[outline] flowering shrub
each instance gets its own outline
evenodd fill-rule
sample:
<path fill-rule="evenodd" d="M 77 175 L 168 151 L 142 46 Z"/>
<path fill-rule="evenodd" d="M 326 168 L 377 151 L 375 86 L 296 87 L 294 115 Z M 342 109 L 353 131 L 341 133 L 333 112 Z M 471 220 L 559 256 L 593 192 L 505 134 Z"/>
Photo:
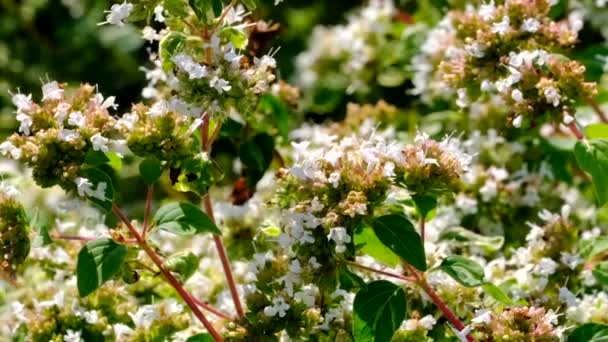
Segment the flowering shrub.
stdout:
<path fill-rule="evenodd" d="M 149 64 L 141 68 L 148 82 L 141 93 L 142 101 L 127 108 L 118 107 L 115 96 L 103 96 L 96 86 L 45 81 L 40 96 L 11 92 L 18 129 L 0 144 L 2 179 L 0 189 L 0 310 L 2 339 L 24 341 L 599 341 L 608 337 L 608 240 L 605 235 L 608 216 L 608 124 L 602 108 L 606 86 L 603 75 L 587 75 L 586 60 L 575 57 L 587 23 L 597 23 L 593 12 L 606 4 L 581 2 L 565 10 L 548 0 L 483 2 L 443 9 L 421 1 L 414 10 L 383 0 L 373 1 L 349 15 L 345 25 L 315 29 L 308 49 L 298 57 L 295 86 L 277 78 L 277 48 L 265 51 L 258 32 L 269 25 L 256 19 L 256 0 L 142 0 L 112 4 L 101 25 L 138 28 L 151 46 Z M 335 111 L 345 99 L 361 101 L 347 104 L 344 120 L 310 123 L 300 113 Z M 383 95 L 389 88 L 412 100 L 391 104 Z M 446 12 L 435 26 L 419 21 L 421 15 Z"/>

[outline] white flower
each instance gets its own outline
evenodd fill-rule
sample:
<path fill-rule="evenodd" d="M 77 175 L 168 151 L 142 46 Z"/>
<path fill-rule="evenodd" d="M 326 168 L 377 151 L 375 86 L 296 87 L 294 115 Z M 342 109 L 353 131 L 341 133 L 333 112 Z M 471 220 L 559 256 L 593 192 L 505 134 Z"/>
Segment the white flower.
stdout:
<path fill-rule="evenodd" d="M 555 107 L 557 107 L 560 103 L 561 97 L 558 91 L 558 90 L 553 87 L 548 87 L 543 90 L 543 93 L 548 103 L 550 103 Z"/>
<path fill-rule="evenodd" d="M 481 83 L 480 90 L 484 92 L 488 92 L 492 90 L 494 87 L 493 83 L 490 81 L 486 79 L 484 79 Z"/>
<path fill-rule="evenodd" d="M 85 125 L 86 118 L 81 111 L 77 111 L 69 114 L 68 120 L 68 124 L 79 128 L 83 128 Z"/>
<path fill-rule="evenodd" d="M 523 118 L 520 114 L 513 119 L 512 124 L 515 128 L 520 128 L 522 124 Z"/>
<path fill-rule="evenodd" d="M 134 330 L 128 326 L 124 324 L 120 323 L 115 323 L 117 324 L 112 325 L 113 331 L 114 329 L 114 334 L 117 341 L 120 341 L 123 337 L 127 337 L 131 336 L 134 332 Z"/>
<path fill-rule="evenodd" d="M 97 184 L 97 188 L 93 190 L 93 185 L 90 180 L 82 177 L 76 177 L 75 181 L 77 188 L 77 192 L 79 196 L 84 197 L 86 196 L 96 198 L 100 200 L 105 200 L 105 192 L 107 188 L 107 184 L 105 182 L 101 182 Z"/>
<path fill-rule="evenodd" d="M 139 117 L 136 113 L 126 113 L 118 120 L 117 121 L 117 126 L 122 127 L 129 131 L 132 131 L 136 122 L 137 122 Z"/>
<path fill-rule="evenodd" d="M 285 317 L 287 311 L 290 307 L 285 301 L 282 297 L 277 297 L 272 300 L 272 305 L 264 308 L 264 314 L 269 317 L 273 317 L 278 314 L 280 318 L 281 317 Z"/>
<path fill-rule="evenodd" d="M 5 155 L 10 154 L 13 159 L 18 160 L 19 160 L 22 154 L 22 150 L 14 145 L 13 143 L 9 141 L 5 141 L 0 144 L 0 152 L 1 154 L 7 156 Z"/>
<path fill-rule="evenodd" d="M 162 34 L 157 33 L 157 31 L 153 28 L 149 26 L 147 26 L 142 29 L 142 35 L 143 39 L 148 41 L 151 42 L 162 39 Z"/>
<path fill-rule="evenodd" d="M 335 248 L 337 253 L 342 253 L 347 250 L 345 244 L 351 243 L 351 238 L 348 234 L 346 228 L 342 227 L 336 227 L 332 228 L 327 236 L 328 240 L 333 240 L 336 244 Z"/>
<path fill-rule="evenodd" d="M 163 116 L 169 112 L 168 103 L 164 100 L 160 100 L 156 102 L 151 106 L 146 114 L 153 118 L 157 118 L 158 117 Z"/>
<path fill-rule="evenodd" d="M 68 129 L 61 129 L 57 135 L 57 138 L 61 141 L 70 142 L 76 140 L 80 138 L 80 134 L 76 131 Z"/>
<path fill-rule="evenodd" d="M 54 81 L 44 84 L 42 88 L 43 96 L 42 101 L 48 100 L 61 100 L 63 96 L 64 90 L 60 88 L 58 83 L 56 82 L 58 81 Z"/>
<path fill-rule="evenodd" d="M 572 307 L 577 305 L 577 299 L 575 295 L 565 287 L 560 287 L 559 292 L 559 299 L 569 307 Z"/>
<path fill-rule="evenodd" d="M 224 92 L 225 91 L 229 91 L 231 88 L 229 82 L 222 78 L 217 77 L 219 76 L 215 76 L 209 81 L 209 85 L 220 93 Z"/>
<path fill-rule="evenodd" d="M 66 342 L 78 342 L 82 341 L 81 336 L 81 332 L 79 331 L 76 332 L 70 329 L 68 329 L 66 335 L 64 335 L 64 337 L 63 341 Z"/>
<path fill-rule="evenodd" d="M 475 43 L 465 45 L 464 48 L 467 53 L 472 56 L 478 58 L 483 58 L 485 54 L 485 50 L 484 46 L 479 43 L 475 42 Z"/>
<path fill-rule="evenodd" d="M 154 8 L 155 20 L 158 22 L 163 22 L 165 21 L 165 17 L 163 16 L 163 12 L 164 8 L 162 5 L 158 5 Z"/>
<path fill-rule="evenodd" d="M 9 197 L 15 197 L 21 194 L 19 190 L 13 185 L 3 181 L 1 182 L 0 183 L 0 192 Z"/>
<path fill-rule="evenodd" d="M 575 118 L 567 113 L 568 112 L 564 112 L 563 119 L 563 123 L 567 125 L 568 125 L 575 121 Z"/>
<path fill-rule="evenodd" d="M 160 319 L 160 314 L 157 309 L 155 305 L 148 304 L 150 305 L 144 305 L 139 308 L 135 314 L 131 313 L 128 313 L 131 318 L 132 318 L 133 322 L 136 327 L 141 328 L 149 329 L 154 321 Z"/>
<path fill-rule="evenodd" d="M 93 146 L 93 150 L 98 151 L 104 152 L 104 153 L 109 151 L 109 147 L 108 146 L 109 142 L 110 142 L 108 138 L 103 137 L 100 133 L 97 133 L 90 138 L 90 139 Z"/>
<path fill-rule="evenodd" d="M 498 33 L 496 34 L 502 35 L 506 34 L 510 29 L 510 20 L 508 16 L 503 16 L 502 21 L 497 23 L 493 23 L 491 31 L 494 33 Z"/>
<path fill-rule="evenodd" d="M 308 263 L 313 269 L 317 269 L 321 267 L 322 265 L 318 262 L 316 257 L 314 256 L 309 259 Z"/>
<path fill-rule="evenodd" d="M 511 93 L 511 95 L 512 99 L 518 103 L 523 103 L 524 101 L 523 95 L 521 91 L 518 89 L 513 89 Z"/>
<path fill-rule="evenodd" d="M 329 176 L 328 178 L 328 182 L 334 187 L 332 188 L 337 188 L 339 184 L 341 177 L 340 173 L 336 172 L 332 172 Z"/>
<path fill-rule="evenodd" d="M 33 105 L 32 96 L 31 94 L 26 95 L 18 93 L 12 96 L 12 103 L 17 107 L 17 111 L 18 113 L 27 112 L 31 110 Z"/>
<path fill-rule="evenodd" d="M 124 24 L 123 20 L 129 17 L 134 7 L 133 5 L 125 1 L 121 4 L 115 4 L 111 6 L 110 11 L 105 12 L 109 14 L 106 17 L 106 21 L 99 24 L 104 24 L 106 23 L 114 25 L 123 26 Z"/>
<path fill-rule="evenodd" d="M 479 192 L 484 202 L 488 202 L 494 198 L 496 197 L 497 191 L 497 184 L 494 180 L 490 179 L 487 179 L 485 183 L 479 190 Z"/>
<path fill-rule="evenodd" d="M 459 340 L 459 341 L 464 342 L 468 342 L 467 336 L 471 331 L 472 330 L 471 326 L 466 326 L 460 331 L 452 326 L 453 325 L 449 325 L 450 328 Z"/>
<path fill-rule="evenodd" d="M 243 56 L 236 54 L 233 48 L 229 48 L 227 52 L 225 52 L 223 57 L 226 61 L 230 62 L 231 66 L 231 68 L 235 70 L 240 68 L 240 62 Z"/>
<path fill-rule="evenodd" d="M 436 323 L 437 322 L 435 318 L 431 315 L 427 315 L 418 320 L 419 326 L 420 326 L 427 330 L 431 330 Z"/>
<path fill-rule="evenodd" d="M 99 318 L 98 314 L 96 310 L 91 310 L 83 313 L 83 315 L 87 323 L 91 324 L 95 324 L 98 322 Z"/>
<path fill-rule="evenodd" d="M 33 122 L 32 118 L 28 115 L 23 113 L 19 113 L 16 115 L 16 119 L 20 122 L 19 132 L 20 132 L 26 135 L 30 135 L 31 131 L 30 129 L 33 123 Z"/>
<path fill-rule="evenodd" d="M 555 273 L 556 270 L 559 265 L 556 262 L 549 258 L 545 257 L 543 257 L 540 261 L 534 268 L 534 273 L 540 276 L 546 277 L 551 275 Z"/>
<path fill-rule="evenodd" d="M 471 319 L 471 322 L 478 324 L 487 323 L 485 324 L 490 323 L 492 317 L 491 314 L 492 312 L 489 310 L 487 310 L 483 309 L 485 310 L 480 310 L 478 311 L 473 319 Z"/>
<path fill-rule="evenodd" d="M 571 254 L 566 252 L 562 252 L 561 255 L 560 261 L 565 265 L 572 270 L 576 269 L 578 265 L 582 264 L 584 261 L 582 257 L 578 254 Z"/>
<path fill-rule="evenodd" d="M 100 107 L 102 109 L 106 110 L 109 108 L 115 109 L 119 106 L 115 103 L 115 96 L 110 96 L 105 99 L 105 101 L 103 95 L 99 93 L 96 93 L 92 100 L 92 102 L 96 107 Z"/>
<path fill-rule="evenodd" d="M 209 75 L 206 67 L 201 65 L 195 61 L 194 61 L 192 57 L 184 53 L 180 53 L 172 57 L 171 60 L 181 69 L 189 75 L 189 79 L 199 79 L 205 77 Z"/>
<path fill-rule="evenodd" d="M 492 1 L 488 4 L 482 4 L 480 7 L 478 12 L 481 17 L 484 21 L 489 21 L 494 19 L 494 14 L 496 9 L 493 1 Z"/>
<path fill-rule="evenodd" d="M 521 31 L 533 33 L 537 31 L 538 30 L 540 26 L 540 22 L 537 20 L 533 18 L 528 18 L 524 19 L 520 28 Z"/>
<path fill-rule="evenodd" d="M 458 97 L 456 101 L 456 105 L 460 107 L 460 108 L 464 108 L 468 106 L 469 105 L 469 101 L 466 90 L 467 89 L 461 88 L 457 90 L 457 93 Z"/>
<path fill-rule="evenodd" d="M 308 308 L 312 308 L 315 304 L 315 302 L 316 296 L 318 292 L 318 288 L 313 284 L 308 284 L 310 285 L 303 286 L 301 291 L 299 291 L 294 294 L 294 298 L 296 301 L 303 302 Z"/>

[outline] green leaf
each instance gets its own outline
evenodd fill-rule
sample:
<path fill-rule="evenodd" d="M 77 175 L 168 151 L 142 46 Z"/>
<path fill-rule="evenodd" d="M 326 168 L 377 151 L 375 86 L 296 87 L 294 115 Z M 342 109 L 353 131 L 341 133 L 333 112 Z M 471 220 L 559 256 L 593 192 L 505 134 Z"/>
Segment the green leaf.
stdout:
<path fill-rule="evenodd" d="M 287 138 L 289 131 L 288 123 L 289 117 L 289 113 L 287 108 L 281 100 L 270 93 L 265 93 L 261 98 L 259 104 L 260 110 L 271 114 L 274 118 L 278 129 L 280 134 L 285 138 Z"/>
<path fill-rule="evenodd" d="M 455 245 L 460 246 L 474 246 L 483 248 L 487 252 L 494 252 L 500 250 L 504 243 L 504 236 L 486 236 L 475 233 L 463 227 L 452 227 L 444 230 L 440 233 L 439 240 L 453 240 Z"/>
<path fill-rule="evenodd" d="M 603 206 L 608 200 L 608 177 L 605 176 L 608 175 L 608 139 L 593 139 L 595 140 L 583 141 L 578 141 L 575 146 L 574 152 L 578 163 L 580 167 L 591 175 L 595 193 L 598 201 L 598 206 Z"/>
<path fill-rule="evenodd" d="M 211 0 L 211 4 L 215 17 L 220 17 L 223 11 L 223 4 L 221 0 Z"/>
<path fill-rule="evenodd" d="M 80 297 L 84 297 L 93 292 L 103 284 L 110 279 L 119 271 L 127 253 L 127 248 L 123 245 L 117 243 L 111 239 L 107 238 L 100 239 L 91 241 L 85 244 L 79 252 L 76 271 L 77 271 L 77 285 Z"/>
<path fill-rule="evenodd" d="M 429 221 L 432 217 L 433 213 L 437 206 L 437 197 L 433 195 L 428 195 L 426 194 L 420 195 L 417 194 L 412 196 L 412 199 L 420 216 Z"/>
<path fill-rule="evenodd" d="M 213 8 L 212 7 L 211 0 L 188 0 L 189 5 L 193 10 L 199 20 L 203 23 L 210 23 L 214 18 Z"/>
<path fill-rule="evenodd" d="M 362 252 L 371 256 L 388 266 L 393 267 L 397 266 L 399 264 L 400 260 L 399 256 L 394 253 L 380 241 L 374 232 L 371 227 L 364 227 L 354 234 L 354 240 L 355 246 L 360 247 Z"/>
<path fill-rule="evenodd" d="M 162 174 L 162 167 L 160 161 L 154 157 L 150 157 L 143 160 L 139 165 L 139 171 L 146 184 L 151 185 L 155 183 Z"/>
<path fill-rule="evenodd" d="M 483 290 L 489 295 L 499 302 L 509 305 L 513 304 L 513 303 L 512 299 L 508 296 L 498 287 L 490 283 L 485 283 L 487 284 L 482 285 Z"/>
<path fill-rule="evenodd" d="M 587 259 L 591 258 L 597 255 L 608 251 L 608 238 L 604 237 L 599 237 L 594 239 L 582 240 L 579 242 L 578 253 L 583 257 Z"/>
<path fill-rule="evenodd" d="M 608 261 L 604 261 L 596 265 L 592 271 L 592 273 L 599 283 L 605 286 L 608 286 Z"/>
<path fill-rule="evenodd" d="M 165 262 L 166 267 L 171 271 L 177 273 L 181 276 L 181 281 L 185 281 L 189 278 L 195 273 L 199 266 L 200 259 L 195 255 L 191 252 L 179 252 L 170 256 L 169 256 Z"/>
<path fill-rule="evenodd" d="M 171 32 L 162 39 L 159 44 L 159 55 L 162 61 L 162 66 L 165 71 L 169 71 L 174 66 L 171 60 L 172 56 L 180 52 L 184 48 L 186 40 L 186 36 L 180 33 L 175 32 Z"/>
<path fill-rule="evenodd" d="M 186 202 L 174 202 L 160 208 L 156 213 L 154 219 L 158 229 L 162 229 L 180 235 L 191 235 L 209 232 L 221 236 L 221 232 L 214 222 L 198 207 Z"/>
<path fill-rule="evenodd" d="M 239 49 L 243 49 L 247 47 L 248 43 L 248 38 L 243 32 L 231 27 L 227 27 L 222 29 L 219 33 L 220 38 L 225 39 L 232 43 L 235 48 Z"/>
<path fill-rule="evenodd" d="M 187 342 L 215 342 L 215 341 L 211 335 L 207 333 L 201 333 L 189 337 L 186 341 Z"/>
<path fill-rule="evenodd" d="M 249 11 L 252 11 L 256 9 L 257 5 L 257 0 L 241 0 L 242 3 L 246 6 Z"/>
<path fill-rule="evenodd" d="M 382 216 L 374 219 L 372 226 L 375 233 L 379 240 L 396 254 L 418 270 L 425 271 L 427 267 L 425 254 L 423 244 L 419 235 L 414 228 L 413 224 L 404 216 L 396 214 Z"/>
<path fill-rule="evenodd" d="M 340 288 L 350 291 L 357 288 L 361 288 L 365 286 L 365 281 L 359 276 L 355 273 L 351 271 L 345 266 L 338 269 L 338 273 Z"/>
<path fill-rule="evenodd" d="M 607 138 L 608 138 L 608 124 L 604 123 L 597 123 L 586 126 L 584 129 L 586 137 L 590 139 Z"/>
<path fill-rule="evenodd" d="M 595 323 L 586 323 L 576 328 L 568 335 L 567 342 L 608 342 L 608 325 Z"/>
<path fill-rule="evenodd" d="M 86 198 L 101 209 L 107 212 L 111 211 L 113 199 L 114 199 L 114 191 L 112 183 L 112 180 L 109 175 L 97 168 L 87 168 L 81 170 L 81 176 L 92 183 L 91 189 L 94 191 L 100 191 L 92 196 L 85 194 Z"/>
<path fill-rule="evenodd" d="M 262 177 L 272 162 L 274 151 L 274 139 L 266 133 L 260 133 L 247 141 L 240 146 L 239 153 L 239 157 L 242 163 L 245 165 L 248 184 L 253 189 L 257 183 Z"/>
<path fill-rule="evenodd" d="M 164 0 L 164 9 L 172 16 L 176 18 L 183 18 L 187 17 L 188 13 L 188 11 L 186 3 L 182 0 Z"/>
<path fill-rule="evenodd" d="M 483 268 L 477 263 L 471 260 L 461 256 L 453 255 L 454 256 L 449 256 L 443 260 L 439 268 L 440 269 L 445 272 L 462 285 L 466 287 L 474 287 L 484 285 L 484 277 L 485 277 Z"/>
<path fill-rule="evenodd" d="M 51 230 L 54 223 L 51 220 L 49 213 L 40 209 L 41 208 L 37 207 L 32 210 L 34 210 L 33 214 L 29 215 L 29 224 L 37 233 L 37 235 L 33 242 L 34 246 L 44 246 L 49 244 L 53 241 L 50 236 L 49 231 Z"/>
<path fill-rule="evenodd" d="M 402 288 L 386 280 L 382 280 L 372 282 L 358 292 L 354 301 L 354 310 L 355 316 L 353 330 L 355 341 L 359 342 L 363 341 L 386 342 L 391 341 L 394 332 L 398 329 L 405 317 L 406 311 L 406 293 Z"/>

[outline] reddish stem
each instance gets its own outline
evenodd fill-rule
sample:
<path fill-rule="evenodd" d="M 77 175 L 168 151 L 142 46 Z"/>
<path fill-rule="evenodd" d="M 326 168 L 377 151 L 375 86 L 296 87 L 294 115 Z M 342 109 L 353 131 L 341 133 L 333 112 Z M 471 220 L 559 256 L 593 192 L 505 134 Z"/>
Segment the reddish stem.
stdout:
<path fill-rule="evenodd" d="M 408 264 L 404 263 L 408 269 L 413 275 L 416 279 L 416 283 L 424 290 L 434 303 L 440 310 L 449 322 L 459 331 L 465 330 L 465 326 L 460 320 L 447 305 L 428 284 L 421 274 L 415 268 Z M 475 339 L 469 334 L 466 335 L 467 341 L 471 342 L 475 342 Z"/>
<path fill-rule="evenodd" d="M 583 133 L 577 126 L 575 122 L 571 122 L 568 126 L 572 132 L 576 137 L 579 140 L 584 140 L 585 138 L 585 137 Z"/>
<path fill-rule="evenodd" d="M 150 247 L 130 221 L 117 205 L 113 203 L 112 207 L 113 211 L 122 221 L 128 228 L 137 241 L 139 245 L 146 253 L 158 268 L 161 273 L 165 278 L 175 289 L 190 308 L 194 314 L 205 327 L 212 336 L 216 342 L 222 342 L 223 340 L 217 331 L 200 310 L 197 304 L 192 297 L 172 274 L 169 270 L 165 268 L 164 263 L 154 250 Z"/>
<path fill-rule="evenodd" d="M 405 281 L 410 282 L 415 282 L 416 280 L 415 278 L 402 275 L 382 270 L 376 269 L 366 266 L 350 261 L 346 261 L 346 263 L 354 267 L 366 270 L 372 272 L 391 277 Z"/>
<path fill-rule="evenodd" d="M 148 187 L 145 205 L 145 210 L 143 226 L 142 231 L 142 238 L 144 238 L 145 239 L 147 232 L 149 229 L 149 219 L 151 211 L 151 205 L 153 200 L 154 190 L 154 185 L 149 185 Z"/>
<path fill-rule="evenodd" d="M 91 241 L 96 239 L 95 237 L 91 237 L 75 236 L 59 234 L 55 235 L 56 234 L 52 235 L 52 238 L 57 239 L 73 241 L 81 241 L 86 242 Z"/>
<path fill-rule="evenodd" d="M 200 300 L 192 296 L 192 298 L 196 304 L 200 306 L 204 309 L 212 313 L 217 316 L 226 320 L 231 321 L 234 319 L 227 314 L 226 314 L 214 308 L 207 303 Z"/>
<path fill-rule="evenodd" d="M 214 235 L 213 237 L 218 255 L 221 261 L 231 295 L 234 303 L 238 318 L 242 319 L 244 316 L 244 311 L 240 299 L 229 260 L 222 240 L 220 236 Z M 211 148 L 211 142 L 209 139 L 209 127 L 210 117 L 208 113 L 203 113 L 202 117 L 203 121 L 200 127 L 201 133 L 201 151 L 209 153 Z M 207 214 L 211 220 L 215 223 L 215 219 L 212 205 L 209 193 L 208 193 L 203 196 L 203 205 Z"/>
<path fill-rule="evenodd" d="M 213 236 L 217 251 L 222 264 L 231 295 L 233 299 L 238 318 L 244 318 L 244 311 L 242 306 L 234 279 L 229 260 L 226 251 L 225 247 L 222 240 L 220 236 L 216 235 Z M 206 194 L 203 199 L 205 210 L 210 219 L 215 223 L 215 220 L 212 206 L 209 194 Z"/>
<path fill-rule="evenodd" d="M 421 214 L 420 223 L 421 238 L 423 245 L 425 241 L 425 219 Z"/>
<path fill-rule="evenodd" d="M 592 108 L 596 113 L 602 122 L 607 123 L 608 123 L 608 118 L 599 105 L 596 100 L 592 97 L 588 97 L 587 100 L 587 101 Z"/>

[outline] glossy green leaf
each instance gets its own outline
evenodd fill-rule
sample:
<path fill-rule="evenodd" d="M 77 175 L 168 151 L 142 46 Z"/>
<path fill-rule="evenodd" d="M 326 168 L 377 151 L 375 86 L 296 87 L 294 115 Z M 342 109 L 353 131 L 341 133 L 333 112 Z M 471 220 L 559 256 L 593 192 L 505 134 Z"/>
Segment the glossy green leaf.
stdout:
<path fill-rule="evenodd" d="M 272 162 L 274 151 L 274 139 L 266 133 L 260 133 L 247 141 L 240 146 L 239 153 L 239 157 L 241 161 L 246 168 L 246 173 L 249 186 L 253 188 L 262 177 Z"/>
<path fill-rule="evenodd" d="M 427 267 L 424 249 L 420 236 L 416 231 L 412 223 L 404 216 L 396 214 L 391 214 L 375 218 L 372 225 L 374 232 L 380 241 L 400 257 L 418 270 L 425 271 Z"/>
<path fill-rule="evenodd" d="M 162 166 L 159 160 L 153 157 L 151 157 L 143 160 L 139 165 L 139 170 L 140 174 L 144 180 L 145 183 L 149 185 L 154 184 L 162 174 Z"/>
<path fill-rule="evenodd" d="M 188 14 L 188 6 L 184 0 L 164 0 L 163 3 L 164 9 L 172 16 L 178 18 L 185 18 Z"/>
<path fill-rule="evenodd" d="M 592 271 L 592 273 L 599 283 L 605 286 L 608 286 L 608 261 L 604 261 L 596 265 Z"/>
<path fill-rule="evenodd" d="M 114 276 L 120 269 L 125 258 L 127 251 L 125 246 L 117 243 L 111 239 L 103 238 L 102 239 L 94 240 L 85 244 L 79 252 L 76 271 L 77 271 L 77 285 L 80 296 L 84 297 L 93 292 L 103 284 Z"/>
<path fill-rule="evenodd" d="M 608 124 L 604 123 L 597 123 L 586 126 L 584 129 L 585 135 L 588 139 L 608 138 Z"/>
<path fill-rule="evenodd" d="M 452 227 L 444 230 L 440 233 L 439 240 L 452 240 L 456 246 L 466 246 L 470 247 L 473 246 L 482 248 L 487 252 L 492 252 L 500 250 L 504 244 L 504 236 L 486 236 L 475 233 L 463 227 Z"/>
<path fill-rule="evenodd" d="M 201 333 L 189 337 L 186 341 L 187 342 L 215 342 L 215 341 L 211 335 L 207 333 Z"/>
<path fill-rule="evenodd" d="M 483 268 L 479 264 L 474 261 L 461 256 L 453 255 L 454 256 L 449 256 L 443 260 L 439 268 L 440 269 L 445 272 L 462 285 L 466 287 L 474 287 L 483 285 L 485 276 Z"/>
<path fill-rule="evenodd" d="M 232 43 L 235 48 L 239 49 L 243 49 L 247 47 L 248 43 L 248 38 L 243 32 L 231 27 L 226 27 L 219 32 L 219 36 L 223 39 L 225 39 Z"/>
<path fill-rule="evenodd" d="M 412 199 L 420 216 L 425 218 L 427 221 L 431 219 L 434 211 L 437 206 L 437 197 L 433 195 L 419 195 L 417 194 L 412 196 Z"/>
<path fill-rule="evenodd" d="M 203 233 L 212 233 L 221 236 L 221 232 L 214 222 L 198 207 L 186 202 L 173 202 L 162 207 L 157 211 L 154 220 L 158 229 L 162 229 L 180 235 L 191 235 Z"/>
<path fill-rule="evenodd" d="M 338 269 L 338 275 L 340 286 L 340 288 L 350 291 L 357 288 L 361 288 L 365 286 L 365 281 L 359 276 L 355 273 L 348 269 L 347 267 L 343 266 Z"/>
<path fill-rule="evenodd" d="M 608 139 L 593 139 L 595 140 L 582 141 L 578 141 L 575 146 L 574 152 L 579 165 L 582 169 L 591 175 L 595 193 L 599 206 L 603 206 L 608 200 L 608 177 L 605 176 L 608 175 Z"/>
<path fill-rule="evenodd" d="M 199 20 L 204 23 L 210 23 L 215 17 L 213 12 L 212 1 L 210 0 L 188 0 L 189 5 L 193 10 Z"/>
<path fill-rule="evenodd" d="M 595 323 L 588 323 L 577 327 L 568 335 L 567 342 L 608 342 L 608 325 Z"/>
<path fill-rule="evenodd" d="M 86 178 L 91 184 L 90 189 L 94 192 L 88 195 L 84 193 L 85 197 L 96 206 L 107 212 L 111 211 L 113 199 L 114 199 L 114 190 L 110 176 L 98 168 L 86 168 L 81 170 L 81 177 Z"/>
<path fill-rule="evenodd" d="M 482 286 L 483 290 L 489 295 L 499 302 L 509 305 L 513 304 L 513 303 L 512 299 L 503 292 L 503 290 L 493 284 L 487 283 L 483 285 Z"/>
<path fill-rule="evenodd" d="M 355 318 L 353 324 L 353 330 L 355 341 L 360 342 L 364 341 L 385 342 L 391 341 L 394 332 L 398 329 L 405 317 L 406 311 L 406 293 L 402 288 L 386 280 L 378 280 L 370 283 L 359 291 L 356 296 L 354 302 L 354 310 Z"/>
<path fill-rule="evenodd" d="M 393 267 L 397 266 L 400 262 L 399 256 L 381 242 L 376 235 L 371 227 L 364 227 L 354 234 L 354 243 L 362 252 L 371 256 L 382 263 L 388 266 Z"/>
<path fill-rule="evenodd" d="M 200 260 L 196 255 L 191 252 L 179 252 L 170 256 L 169 256 L 165 262 L 165 266 L 171 271 L 179 274 L 181 278 L 180 280 L 184 281 L 191 277 L 195 273 L 198 268 Z"/>

